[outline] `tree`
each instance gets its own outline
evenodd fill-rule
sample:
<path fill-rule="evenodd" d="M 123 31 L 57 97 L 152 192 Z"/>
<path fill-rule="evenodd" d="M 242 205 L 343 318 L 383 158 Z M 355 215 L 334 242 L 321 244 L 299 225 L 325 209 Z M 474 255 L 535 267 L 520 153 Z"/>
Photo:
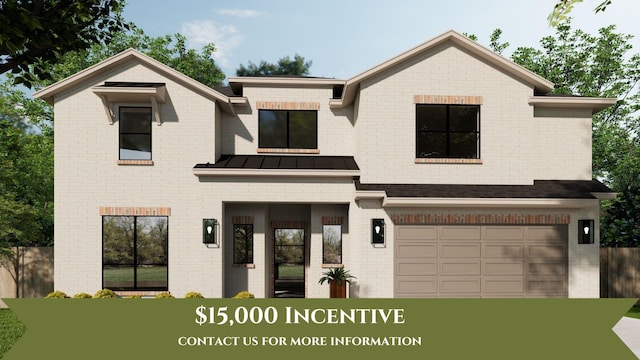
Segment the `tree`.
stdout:
<path fill-rule="evenodd" d="M 640 186 L 640 119 L 637 115 L 640 105 L 640 96 L 637 91 L 637 85 L 640 80 L 640 55 L 631 53 L 632 47 L 630 43 L 632 36 L 617 33 L 614 26 L 601 28 L 597 35 L 591 35 L 579 30 L 572 30 L 570 19 L 557 25 L 556 35 L 543 38 L 540 43 L 542 49 L 526 48 L 519 48 L 511 55 L 514 61 L 551 81 L 556 85 L 553 93 L 573 95 L 618 98 L 617 104 L 593 116 L 593 176 L 602 180 L 618 193 L 618 198 L 603 204 L 603 214 L 601 226 L 601 243 L 607 245 L 640 246 L 640 198 L 637 193 Z"/>
<path fill-rule="evenodd" d="M 216 50 L 215 45 L 211 43 L 206 45 L 199 51 L 186 48 L 187 38 L 180 34 L 168 35 L 153 37 L 146 35 L 143 30 L 132 24 L 130 30 L 118 32 L 114 34 L 111 42 L 107 44 L 96 43 L 86 49 L 71 51 L 60 61 L 50 66 L 52 76 L 50 80 L 37 83 L 36 88 L 42 87 L 72 75 L 84 69 L 121 52 L 129 48 L 133 48 L 155 59 L 210 87 L 222 84 L 226 76 L 211 57 Z"/>
<path fill-rule="evenodd" d="M 48 0 L 28 0 L 22 1 L 0 0 L 0 70 L 0 74 L 10 71 L 19 75 L 15 77 L 15 82 L 30 87 L 34 81 L 52 79 L 48 64 L 56 61 L 69 51 L 84 49 L 95 43 L 108 43 L 114 33 L 128 27 L 121 17 L 121 9 L 124 4 L 123 0 L 68 0 L 64 1 Z"/>
<path fill-rule="evenodd" d="M 548 18 L 549 23 L 553 26 L 557 26 L 559 24 L 563 21 L 567 19 L 569 14 L 573 8 L 574 5 L 583 1 L 584 0 L 558 0 Z M 597 13 L 605 10 L 612 2 L 612 0 L 605 0 L 596 7 L 594 11 Z"/>
<path fill-rule="evenodd" d="M 250 61 L 246 67 L 242 63 L 236 71 L 236 76 L 273 76 L 284 75 L 307 76 L 312 63 L 311 61 L 305 61 L 304 57 L 296 54 L 293 60 L 288 56 L 281 58 L 276 64 L 268 63 L 263 60 L 258 66 Z"/>

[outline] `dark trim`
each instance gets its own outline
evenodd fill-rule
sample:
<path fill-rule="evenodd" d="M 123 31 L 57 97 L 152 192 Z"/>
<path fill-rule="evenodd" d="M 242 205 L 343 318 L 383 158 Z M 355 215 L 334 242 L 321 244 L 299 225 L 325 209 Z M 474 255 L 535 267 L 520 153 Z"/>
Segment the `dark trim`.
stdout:
<path fill-rule="evenodd" d="M 146 106 L 120 106 L 118 109 L 118 125 L 119 123 L 118 138 L 119 143 L 118 150 L 118 160 L 153 160 L 153 140 L 152 131 L 153 115 L 153 111 L 152 107 Z M 122 135 L 148 135 L 149 139 L 150 155 L 150 159 L 133 159 L 127 158 L 123 159 L 121 156 L 122 148 Z M 123 109 L 148 109 L 150 118 L 148 132 L 123 132 L 122 129 L 122 121 L 121 121 Z"/>
<path fill-rule="evenodd" d="M 166 278 L 167 286 L 163 287 L 138 287 L 137 274 L 138 267 L 137 246 L 133 246 L 133 263 L 125 266 L 133 266 L 133 287 L 109 287 L 109 289 L 116 291 L 167 291 L 169 284 L 169 255 L 168 251 L 169 247 L 169 216 L 161 215 L 163 216 L 129 215 L 101 215 L 101 235 L 102 245 L 101 249 L 102 253 L 102 259 L 101 276 L 102 288 L 105 288 L 104 270 L 105 266 L 105 261 L 104 252 L 105 248 L 104 237 L 104 219 L 107 217 L 113 218 L 118 217 L 126 217 L 134 219 L 134 230 L 133 234 L 134 240 L 134 245 L 137 245 L 137 219 L 143 217 L 165 218 L 166 220 L 167 234 L 166 241 L 164 245 L 164 249 L 166 258 L 166 264 L 149 264 L 152 265 L 159 265 L 166 266 Z M 119 264 L 115 264 L 116 268 Z"/>
<path fill-rule="evenodd" d="M 476 137 L 476 157 L 463 157 L 466 158 L 481 159 L 481 106 L 473 104 L 435 104 L 417 103 L 415 107 L 415 152 L 416 158 L 460 158 L 462 157 L 450 155 L 452 154 L 451 134 L 470 134 L 475 133 Z M 445 130 L 420 130 L 418 127 L 418 107 L 445 107 L 446 109 Z M 474 131 L 455 131 L 451 130 L 451 108 L 455 107 L 472 107 L 477 109 L 476 130 Z M 427 156 L 421 155 L 425 152 L 419 152 L 419 145 L 418 134 L 426 134 L 424 133 L 435 134 L 445 134 L 446 138 L 446 154 L 440 154 L 437 156 Z"/>
<path fill-rule="evenodd" d="M 265 148 L 276 149 L 280 148 L 287 149 L 295 148 L 306 149 L 318 149 L 318 119 L 317 110 L 289 110 L 267 109 L 258 109 L 258 143 L 260 148 Z M 260 123 L 262 118 L 261 114 L 267 111 L 276 113 L 274 112 L 286 113 L 286 146 L 282 147 L 269 146 L 265 146 L 262 142 L 262 133 L 260 130 Z M 296 113 L 311 113 L 314 115 L 315 127 L 315 146 L 309 147 L 291 147 L 291 137 L 290 132 L 291 128 L 290 123 L 290 114 L 295 112 Z"/>
<path fill-rule="evenodd" d="M 362 184 L 359 179 L 354 179 L 355 185 L 357 191 L 384 191 L 387 197 L 404 197 L 409 198 L 413 197 L 434 198 L 534 198 L 557 199 L 597 199 L 592 193 L 613 193 L 615 192 L 597 180 L 535 180 L 533 185 L 477 185 L 455 184 Z"/>
<path fill-rule="evenodd" d="M 223 155 L 214 163 L 196 164 L 193 168 L 200 169 L 218 169 L 222 168 L 235 169 L 263 169 L 267 170 L 284 169 L 313 170 L 348 170 L 357 171 L 359 168 L 353 156 L 327 156 L 305 155 Z"/>

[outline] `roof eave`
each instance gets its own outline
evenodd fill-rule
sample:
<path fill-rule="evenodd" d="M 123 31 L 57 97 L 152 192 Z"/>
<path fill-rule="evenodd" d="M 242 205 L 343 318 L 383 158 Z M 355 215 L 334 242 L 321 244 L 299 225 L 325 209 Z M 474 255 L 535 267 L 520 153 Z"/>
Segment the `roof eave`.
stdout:
<path fill-rule="evenodd" d="M 556 96 L 531 96 L 529 99 L 529 104 L 537 108 L 552 108 L 575 109 L 592 109 L 592 115 L 616 104 L 617 98 L 582 97 Z"/>
<path fill-rule="evenodd" d="M 357 170 L 338 170 L 298 169 L 252 169 L 230 168 L 193 168 L 193 174 L 198 177 L 211 176 L 242 177 L 300 177 L 323 178 L 346 178 L 351 179 L 356 176 L 360 176 L 360 172 Z"/>
<path fill-rule="evenodd" d="M 175 80 L 190 89 L 197 92 L 206 97 L 219 102 L 224 110 L 230 113 L 235 114 L 234 110 L 229 97 L 191 78 L 168 66 L 132 48 L 130 48 L 122 52 L 87 68 L 34 93 L 32 97 L 42 99 L 53 105 L 55 95 L 59 94 L 72 88 L 80 82 L 100 75 L 111 70 L 113 66 L 134 59 L 138 60 L 144 65 L 166 76 Z"/>
<path fill-rule="evenodd" d="M 405 207 L 470 207 L 474 208 L 483 207 L 518 208 L 584 208 L 597 206 L 599 199 L 574 199 L 552 198 L 436 198 L 402 197 L 385 197 L 382 204 L 384 208 Z"/>
<path fill-rule="evenodd" d="M 424 52 L 448 41 L 451 41 L 463 49 L 499 68 L 506 73 L 532 86 L 537 93 L 547 93 L 553 90 L 554 84 L 538 75 L 509 60 L 463 35 L 455 31 L 451 30 L 434 38 L 403 53 L 357 75 L 347 80 L 345 86 L 342 98 L 338 101 L 331 102 L 332 107 L 337 108 L 344 107 L 352 103 L 355 98 L 359 84 L 363 81 L 375 76 Z"/>

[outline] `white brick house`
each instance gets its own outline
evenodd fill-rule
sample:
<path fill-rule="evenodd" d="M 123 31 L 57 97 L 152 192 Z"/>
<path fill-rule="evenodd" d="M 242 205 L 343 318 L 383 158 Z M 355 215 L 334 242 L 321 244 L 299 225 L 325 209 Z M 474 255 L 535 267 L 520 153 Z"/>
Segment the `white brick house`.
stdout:
<path fill-rule="evenodd" d="M 317 283 L 325 269 L 342 265 L 357 277 L 350 286 L 350 297 L 599 297 L 598 202 L 614 194 L 591 176 L 591 115 L 615 103 L 615 99 L 549 96 L 553 84 L 451 30 L 348 80 L 294 77 L 230 78 L 228 86 L 213 90 L 134 50 L 128 50 L 38 92 L 34 95 L 55 105 L 55 288 L 71 294 L 109 287 L 123 294 L 168 291 L 180 298 L 188 291 L 199 291 L 206 297 L 229 297 L 244 289 L 259 297 L 328 297 L 328 287 Z M 373 235 L 378 225 L 384 236 Z"/>

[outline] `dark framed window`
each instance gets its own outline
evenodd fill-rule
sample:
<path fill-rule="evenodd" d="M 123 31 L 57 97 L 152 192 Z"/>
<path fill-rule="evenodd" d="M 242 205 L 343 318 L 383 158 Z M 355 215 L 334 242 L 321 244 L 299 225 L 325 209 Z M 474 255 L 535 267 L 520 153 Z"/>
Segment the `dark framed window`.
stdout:
<path fill-rule="evenodd" d="M 416 158 L 467 158 L 478 159 L 480 155 L 480 105 L 462 105 L 416 104 Z"/>
<path fill-rule="evenodd" d="M 234 224 L 234 247 L 233 256 L 234 260 L 234 264 L 249 264 L 253 263 L 253 224 Z"/>
<path fill-rule="evenodd" d="M 152 139 L 151 135 L 152 111 L 151 107 L 119 107 L 119 160 L 151 160 L 151 145 Z"/>
<path fill-rule="evenodd" d="M 305 149 L 317 149 L 317 111 L 301 110 L 259 110 L 259 148 L 282 148 Z"/>
<path fill-rule="evenodd" d="M 168 290 L 168 217 L 158 216 L 103 216 L 102 228 L 103 236 L 103 288 L 108 288 L 114 290 Z"/>
<path fill-rule="evenodd" d="M 342 264 L 342 225 L 323 225 L 323 264 Z"/>

